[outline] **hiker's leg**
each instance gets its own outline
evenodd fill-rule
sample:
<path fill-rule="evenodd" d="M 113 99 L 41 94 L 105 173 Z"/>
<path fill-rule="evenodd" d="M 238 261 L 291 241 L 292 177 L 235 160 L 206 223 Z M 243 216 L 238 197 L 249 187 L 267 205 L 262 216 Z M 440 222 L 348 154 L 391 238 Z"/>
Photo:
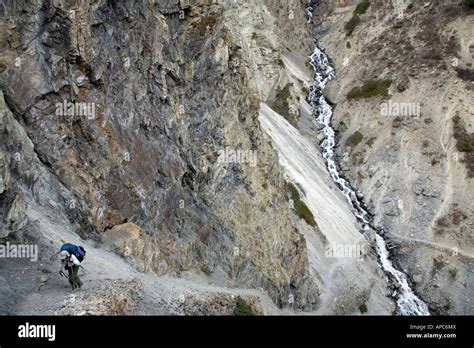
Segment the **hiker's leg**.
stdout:
<path fill-rule="evenodd" d="M 79 266 L 74 265 L 73 268 L 73 280 L 75 287 L 80 287 L 82 285 L 78 275 L 79 267 Z"/>
<path fill-rule="evenodd" d="M 68 279 L 71 286 L 74 291 L 75 286 L 74 283 L 74 278 L 73 269 L 71 267 L 67 267 L 68 275 Z"/>
<path fill-rule="evenodd" d="M 78 273 L 79 271 L 79 266 L 74 266 L 75 268 L 75 276 L 76 286 L 78 286 L 80 288 L 82 285 L 83 284 L 79 277 Z"/>

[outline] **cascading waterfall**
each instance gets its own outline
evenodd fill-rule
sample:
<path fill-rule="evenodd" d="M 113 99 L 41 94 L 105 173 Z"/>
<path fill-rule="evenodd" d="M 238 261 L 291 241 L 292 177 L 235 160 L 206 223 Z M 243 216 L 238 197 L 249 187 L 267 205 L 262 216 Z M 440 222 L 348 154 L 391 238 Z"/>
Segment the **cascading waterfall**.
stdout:
<path fill-rule="evenodd" d="M 385 241 L 382 236 L 386 233 L 383 229 L 377 228 L 372 224 L 372 216 L 365 208 L 348 181 L 341 177 L 338 170 L 337 159 L 335 152 L 335 132 L 331 125 L 331 121 L 333 113 L 332 108 L 326 100 L 323 94 L 324 89 L 330 80 L 334 78 L 336 74 L 335 70 L 330 63 L 326 54 L 320 49 L 316 42 L 314 51 L 310 58 L 310 64 L 313 66 L 315 73 L 314 79 L 315 83 L 311 88 L 309 94 L 309 101 L 311 105 L 315 119 L 316 124 L 321 127 L 325 137 L 321 144 L 322 152 L 327 164 L 327 168 L 331 177 L 342 192 L 353 209 L 354 215 L 361 225 L 362 234 L 371 229 L 375 232 L 375 249 L 379 258 L 379 264 L 392 281 L 396 285 L 397 289 L 394 295 L 397 299 L 397 303 L 398 309 L 401 315 L 430 315 L 427 305 L 413 293 L 408 283 L 407 276 L 402 272 L 396 269 L 390 260 Z M 308 22 L 312 22 L 313 12 L 314 8 L 319 5 L 319 0 L 309 0 L 306 10 Z"/>

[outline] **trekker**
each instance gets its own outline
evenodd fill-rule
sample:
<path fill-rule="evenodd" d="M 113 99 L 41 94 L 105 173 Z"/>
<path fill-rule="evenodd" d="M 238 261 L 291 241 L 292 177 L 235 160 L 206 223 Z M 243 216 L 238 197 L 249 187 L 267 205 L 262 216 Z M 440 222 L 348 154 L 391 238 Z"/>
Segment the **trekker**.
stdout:
<path fill-rule="evenodd" d="M 66 269 L 68 272 L 68 279 L 71 286 L 74 291 L 77 288 L 81 288 L 82 284 L 83 284 L 78 275 L 79 269 L 85 255 L 85 251 L 83 247 L 67 243 L 62 246 L 60 250 L 61 259 L 61 263 L 60 274 Z"/>

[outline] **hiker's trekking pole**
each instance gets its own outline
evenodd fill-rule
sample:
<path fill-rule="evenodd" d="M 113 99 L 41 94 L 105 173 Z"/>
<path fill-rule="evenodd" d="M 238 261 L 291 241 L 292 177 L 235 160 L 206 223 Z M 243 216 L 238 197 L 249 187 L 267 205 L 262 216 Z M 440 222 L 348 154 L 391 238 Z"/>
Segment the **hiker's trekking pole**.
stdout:
<path fill-rule="evenodd" d="M 61 271 L 59 272 L 61 276 L 67 278 L 69 281 L 69 277 L 64 274 L 65 273 Z"/>

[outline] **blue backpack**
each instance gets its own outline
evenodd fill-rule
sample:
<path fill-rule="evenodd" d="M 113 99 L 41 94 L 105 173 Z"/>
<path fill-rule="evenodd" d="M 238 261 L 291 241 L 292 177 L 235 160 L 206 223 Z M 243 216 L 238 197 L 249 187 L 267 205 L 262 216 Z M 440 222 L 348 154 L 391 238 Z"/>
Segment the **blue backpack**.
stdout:
<path fill-rule="evenodd" d="M 73 245 L 75 244 L 66 243 L 61 246 L 60 251 L 66 251 L 70 253 L 70 254 L 74 254 L 79 261 L 82 262 L 83 259 L 86 254 L 86 253 L 85 249 L 81 246 Z"/>

